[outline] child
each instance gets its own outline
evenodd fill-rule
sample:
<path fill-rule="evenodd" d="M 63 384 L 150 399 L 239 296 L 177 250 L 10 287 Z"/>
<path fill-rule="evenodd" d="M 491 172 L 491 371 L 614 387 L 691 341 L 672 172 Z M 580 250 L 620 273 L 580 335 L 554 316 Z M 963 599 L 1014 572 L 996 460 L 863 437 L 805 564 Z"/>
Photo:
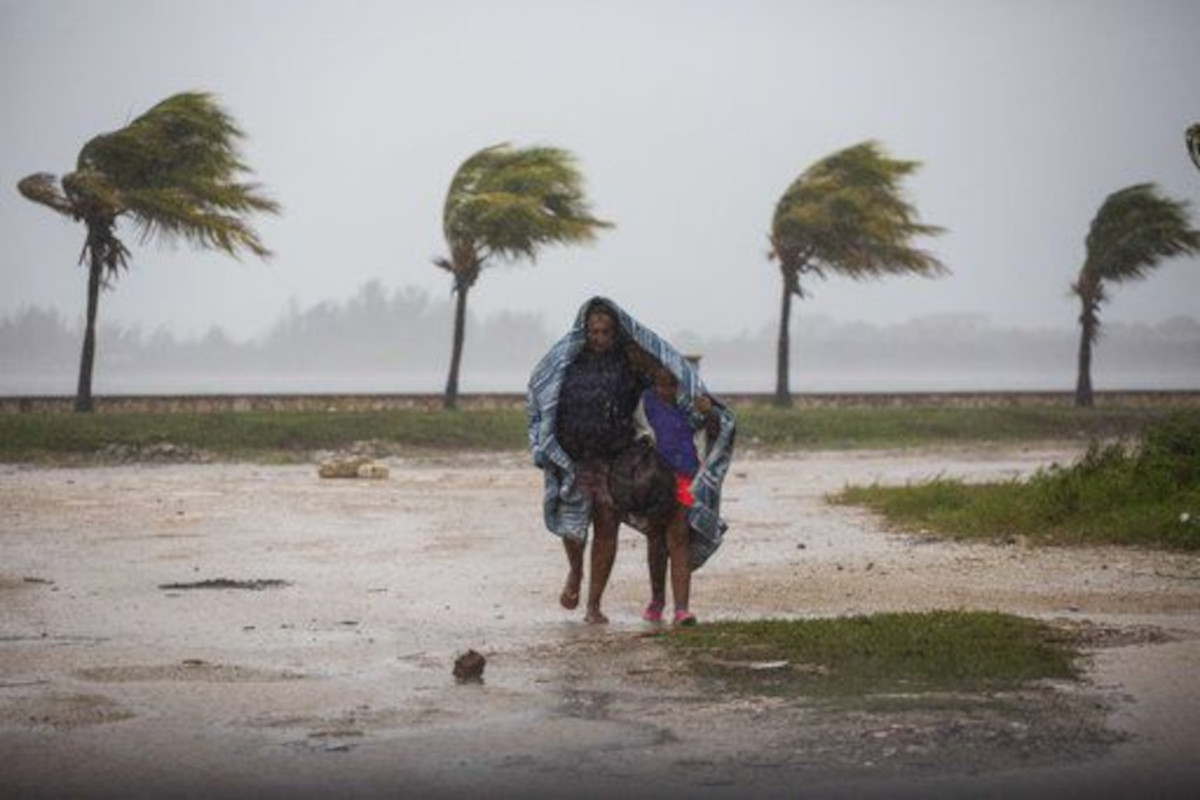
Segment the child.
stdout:
<path fill-rule="evenodd" d="M 665 604 L 665 579 L 669 561 L 673 599 L 675 603 L 674 622 L 678 625 L 695 625 L 697 620 L 689 610 L 691 572 L 690 557 L 690 530 L 686 515 L 694 500 L 689 486 L 700 466 L 694 431 L 687 412 L 677 406 L 678 381 L 669 370 L 660 366 L 653 371 L 653 388 L 644 391 L 635 415 L 647 433 L 653 438 L 658 454 L 674 474 L 676 503 L 668 513 L 653 521 L 648 531 L 648 565 L 652 595 L 642 617 L 647 621 L 660 622 Z M 712 410 L 711 401 L 705 396 L 696 401 L 697 411 L 706 415 Z"/>

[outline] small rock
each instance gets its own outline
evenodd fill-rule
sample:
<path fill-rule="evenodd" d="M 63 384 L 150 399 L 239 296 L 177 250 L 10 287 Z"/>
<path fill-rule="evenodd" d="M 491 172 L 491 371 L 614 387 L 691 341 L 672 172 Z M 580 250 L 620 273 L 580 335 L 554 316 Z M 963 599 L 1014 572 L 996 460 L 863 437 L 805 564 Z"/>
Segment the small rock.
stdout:
<path fill-rule="evenodd" d="M 486 658 L 472 649 L 456 659 L 453 670 L 453 675 L 458 683 L 482 683 Z"/>
<path fill-rule="evenodd" d="M 387 479 L 389 476 L 389 468 L 385 464 L 375 461 L 370 461 L 359 466 L 357 472 L 357 477 L 365 479 Z"/>

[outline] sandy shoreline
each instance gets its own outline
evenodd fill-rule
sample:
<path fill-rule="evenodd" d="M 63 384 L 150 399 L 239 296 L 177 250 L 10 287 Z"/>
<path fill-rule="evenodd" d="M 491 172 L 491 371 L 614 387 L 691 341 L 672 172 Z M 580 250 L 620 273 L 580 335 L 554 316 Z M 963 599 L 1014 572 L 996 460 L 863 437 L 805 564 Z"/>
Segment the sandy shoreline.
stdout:
<path fill-rule="evenodd" d="M 725 545 L 696 577 L 694 606 L 703 619 L 858 613 L 895 609 L 992 608 L 1125 632 L 1097 642 L 1085 686 L 1041 688 L 1010 700 L 1014 713 L 895 714 L 701 697 L 640 634 L 645 580 L 640 536 L 627 531 L 605 606 L 614 624 L 595 630 L 556 606 L 565 563 L 559 545 L 540 525 L 540 476 L 521 455 L 394 459 L 386 481 L 321 481 L 313 465 L 131 465 L 66 469 L 0 466 L 0 756 L 3 796 L 131 795 L 358 795 L 495 793 L 561 795 L 566 780 L 576 793 L 784 796 L 801 786 L 846 795 L 1090 788 L 1116 795 L 1146 785 L 1183 794 L 1200 783 L 1191 746 L 1200 732 L 1200 558 L 1111 548 L 1069 550 L 941 543 L 888 533 L 864 511 L 825 505 L 822 495 L 849 483 L 915 480 L 942 473 L 981 479 L 1022 474 L 1074 452 L 1033 447 L 954 451 L 817 453 L 781 458 L 743 457 L 730 472 L 723 511 L 732 525 Z M 449 673 L 455 656 L 470 647 L 489 657 L 483 686 L 457 686 Z M 256 591 L 164 589 L 160 586 L 218 580 L 286 582 Z"/>

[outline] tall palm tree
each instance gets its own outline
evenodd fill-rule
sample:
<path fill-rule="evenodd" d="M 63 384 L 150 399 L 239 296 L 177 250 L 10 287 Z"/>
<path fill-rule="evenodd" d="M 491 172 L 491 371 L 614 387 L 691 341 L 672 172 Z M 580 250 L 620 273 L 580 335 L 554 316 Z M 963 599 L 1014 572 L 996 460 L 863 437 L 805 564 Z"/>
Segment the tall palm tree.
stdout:
<path fill-rule="evenodd" d="M 771 225 L 769 258 L 778 263 L 783 279 L 777 358 L 776 406 L 791 406 L 789 383 L 789 329 L 792 297 L 804 298 L 801 276 L 810 275 L 824 279 L 831 272 L 862 280 L 877 278 L 889 274 L 915 274 L 931 276 L 947 273 L 946 267 L 930 253 L 914 248 L 910 243 L 915 236 L 941 234 L 942 228 L 918 223 L 916 209 L 902 197 L 901 180 L 919 167 L 919 162 L 890 159 L 877 142 L 869 141 L 838 151 L 809 167 L 789 186 L 776 205 Z"/>
<path fill-rule="evenodd" d="M 35 173 L 18 182 L 20 194 L 86 226 L 87 236 L 79 261 L 89 264 L 86 321 L 75 405 L 76 412 L 91 412 L 96 320 L 100 289 L 109 286 L 122 268 L 127 268 L 130 253 L 115 231 L 123 217 L 133 223 L 142 241 L 182 239 L 197 247 L 224 251 L 236 257 L 243 248 L 264 259 L 270 255 L 246 220 L 250 212 L 278 213 L 278 204 L 260 194 L 258 185 L 238 182 L 239 175 L 249 171 L 239 158 L 235 144 L 244 135 L 209 93 L 185 92 L 167 98 L 123 128 L 91 139 L 80 149 L 75 170 L 58 180 L 50 173 Z"/>
<path fill-rule="evenodd" d="M 444 205 L 443 230 L 450 257 L 434 259 L 435 265 L 452 273 L 454 292 L 457 296 L 451 362 L 443 403 L 448 410 L 456 407 L 462 351 L 464 342 L 467 296 L 483 269 L 499 260 L 514 261 L 525 258 L 534 262 L 541 247 L 548 244 L 572 244 L 593 242 L 599 229 L 612 227 L 611 223 L 592 217 L 583 190 L 583 179 L 570 152 L 550 147 L 513 148 L 507 142 L 482 149 L 463 162 L 451 181 Z"/>
<path fill-rule="evenodd" d="M 1094 401 L 1090 373 L 1092 348 L 1099 331 L 1099 308 L 1107 299 L 1106 284 L 1145 279 L 1166 257 L 1195 254 L 1200 248 L 1200 231 L 1190 228 L 1188 203 L 1163 196 L 1155 184 L 1135 184 L 1109 195 L 1092 221 L 1086 240 L 1086 258 L 1078 278 L 1070 289 L 1081 301 L 1081 337 L 1078 356 L 1078 372 L 1075 400 L 1076 407 L 1092 407 Z"/>

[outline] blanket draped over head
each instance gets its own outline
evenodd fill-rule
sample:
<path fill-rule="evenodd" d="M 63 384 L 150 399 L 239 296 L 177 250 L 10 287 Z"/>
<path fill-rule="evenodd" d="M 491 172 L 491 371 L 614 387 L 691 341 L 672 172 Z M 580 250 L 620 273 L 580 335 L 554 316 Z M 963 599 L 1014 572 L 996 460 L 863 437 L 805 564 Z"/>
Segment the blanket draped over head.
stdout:
<path fill-rule="evenodd" d="M 689 413 L 694 429 L 703 425 L 703 418 L 695 409 L 695 401 L 708 393 L 695 368 L 666 341 L 634 319 L 615 303 L 602 297 L 594 297 L 582 305 L 572 327 L 548 352 L 535 367 L 531 375 L 527 391 L 528 434 L 534 464 L 544 472 L 544 520 L 549 531 L 561 537 L 586 543 L 592 502 L 577 486 L 574 462 L 557 441 L 555 433 L 559 395 L 566 369 L 585 346 L 587 312 L 594 303 L 602 303 L 613 311 L 624 334 L 674 375 L 679 383 L 677 403 Z M 721 487 L 732 457 L 735 429 L 734 415 L 725 406 L 713 399 L 713 413 L 719 422 L 719 433 L 711 444 L 690 487 L 696 501 L 687 514 L 691 530 L 691 559 L 693 570 L 702 565 L 719 547 L 727 525 L 719 516 Z"/>

